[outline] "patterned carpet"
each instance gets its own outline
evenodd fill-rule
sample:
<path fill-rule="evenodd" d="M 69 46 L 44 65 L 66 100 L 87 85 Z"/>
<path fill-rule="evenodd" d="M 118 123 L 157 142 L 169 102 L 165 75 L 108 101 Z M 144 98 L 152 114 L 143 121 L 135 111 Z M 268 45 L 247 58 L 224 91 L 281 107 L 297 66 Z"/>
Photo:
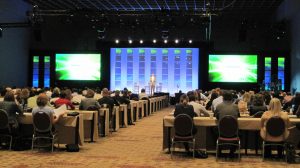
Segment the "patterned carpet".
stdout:
<path fill-rule="evenodd" d="M 268 161 L 262 162 L 260 157 L 256 156 L 243 156 L 241 162 L 235 161 L 227 161 L 222 159 L 216 163 L 215 158 L 212 154 L 206 159 L 194 159 L 180 155 L 176 155 L 172 160 L 169 155 L 162 151 L 162 126 L 163 116 L 170 112 L 172 108 L 167 108 L 137 122 L 135 126 L 131 126 L 127 128 L 123 128 L 109 136 L 104 138 L 100 138 L 96 143 L 85 143 L 83 147 L 81 147 L 80 152 L 71 153 L 57 150 L 53 153 L 40 151 L 16 151 L 0 150 L 0 167 L 24 168 L 35 167 L 43 168 L 62 167 L 69 168 L 89 167 L 106 168 L 110 167 L 121 168 L 145 168 L 168 167 L 172 168 L 177 167 L 204 167 L 208 168 L 213 167 L 220 167 L 224 168 L 241 167 L 245 168 L 260 167 L 268 168 L 269 167 L 275 168 L 280 167 L 300 167 L 299 164 L 290 165 L 283 162 L 275 161 Z"/>

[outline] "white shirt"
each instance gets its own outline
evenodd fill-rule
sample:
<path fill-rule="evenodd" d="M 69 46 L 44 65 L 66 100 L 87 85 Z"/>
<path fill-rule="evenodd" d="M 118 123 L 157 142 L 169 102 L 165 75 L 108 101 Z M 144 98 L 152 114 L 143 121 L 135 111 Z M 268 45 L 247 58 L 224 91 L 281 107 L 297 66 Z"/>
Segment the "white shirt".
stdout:
<path fill-rule="evenodd" d="M 148 98 L 148 95 L 145 93 L 140 93 L 139 95 L 139 99 L 141 99 L 145 97 Z"/>
<path fill-rule="evenodd" d="M 188 104 L 193 106 L 194 110 L 194 111 L 197 115 L 197 116 L 201 117 L 199 116 L 209 116 L 209 114 L 207 110 L 206 111 L 205 107 L 198 103 L 194 101 L 189 102 Z"/>
<path fill-rule="evenodd" d="M 223 96 L 219 96 L 219 97 L 213 100 L 212 105 L 212 111 L 214 112 L 216 109 L 217 105 L 221 104 L 223 101 Z"/>

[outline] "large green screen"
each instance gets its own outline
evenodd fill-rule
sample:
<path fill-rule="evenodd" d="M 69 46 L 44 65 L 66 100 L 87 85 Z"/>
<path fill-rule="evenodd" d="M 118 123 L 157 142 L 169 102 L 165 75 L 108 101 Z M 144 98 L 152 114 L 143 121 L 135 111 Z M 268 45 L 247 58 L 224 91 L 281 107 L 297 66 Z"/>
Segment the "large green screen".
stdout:
<path fill-rule="evenodd" d="M 257 81 L 257 55 L 209 55 L 209 82 L 239 82 L 256 83 Z"/>
<path fill-rule="evenodd" d="M 99 54 L 56 54 L 56 66 L 55 70 L 56 74 L 56 79 L 59 80 L 99 80 L 101 79 L 101 75 L 100 71 L 101 67 L 101 55 Z"/>

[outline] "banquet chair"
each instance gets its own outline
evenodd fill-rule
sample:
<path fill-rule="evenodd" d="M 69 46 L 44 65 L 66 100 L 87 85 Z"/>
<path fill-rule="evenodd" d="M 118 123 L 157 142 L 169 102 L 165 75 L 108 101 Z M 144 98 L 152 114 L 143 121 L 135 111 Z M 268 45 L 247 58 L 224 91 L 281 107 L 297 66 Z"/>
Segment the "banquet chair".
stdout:
<path fill-rule="evenodd" d="M 263 140 L 262 149 L 262 158 L 264 162 L 265 156 L 265 147 L 268 146 L 280 146 L 284 149 L 285 149 L 285 145 L 286 143 L 284 139 L 284 133 L 286 128 L 284 120 L 278 116 L 273 116 L 267 121 L 266 126 L 266 140 Z M 273 141 L 268 139 L 267 135 L 269 135 L 273 137 L 278 137 L 282 136 L 283 141 L 279 142 Z M 285 159 L 287 159 L 286 157 Z"/>
<path fill-rule="evenodd" d="M 175 144 L 178 143 L 185 143 L 192 144 L 193 146 L 193 159 L 195 155 L 195 139 L 193 133 L 193 126 L 194 128 L 193 120 L 189 115 L 185 114 L 179 114 L 179 115 L 175 117 L 174 124 L 174 128 L 175 132 L 171 143 L 172 150 L 171 151 L 171 159 L 173 155 L 173 153 L 175 150 Z"/>
<path fill-rule="evenodd" d="M 6 137 L 10 139 L 9 148 L 9 150 L 11 150 L 13 137 L 12 134 L 11 127 L 10 129 L 8 118 L 7 112 L 3 109 L 0 109 L 0 137 Z"/>
<path fill-rule="evenodd" d="M 238 157 L 239 161 L 241 160 L 240 151 L 240 139 L 238 135 L 238 124 L 237 119 L 232 116 L 228 115 L 227 115 L 222 118 L 221 118 L 219 122 L 218 127 L 219 136 L 216 143 L 216 160 L 218 160 L 219 145 L 220 146 L 234 146 L 238 147 Z"/>
<path fill-rule="evenodd" d="M 32 151 L 36 145 L 36 147 L 48 147 L 51 145 L 51 151 L 53 152 L 54 145 L 54 141 L 57 141 L 57 132 L 52 130 L 54 129 L 53 128 L 52 119 L 50 115 L 44 112 L 40 112 L 42 111 L 35 113 L 33 116 L 33 123 L 34 131 L 32 139 Z M 35 141 L 40 139 L 45 141 L 50 140 L 51 142 L 51 144 L 43 143 L 37 142 L 41 144 L 39 144 L 35 145 L 36 142 Z"/>

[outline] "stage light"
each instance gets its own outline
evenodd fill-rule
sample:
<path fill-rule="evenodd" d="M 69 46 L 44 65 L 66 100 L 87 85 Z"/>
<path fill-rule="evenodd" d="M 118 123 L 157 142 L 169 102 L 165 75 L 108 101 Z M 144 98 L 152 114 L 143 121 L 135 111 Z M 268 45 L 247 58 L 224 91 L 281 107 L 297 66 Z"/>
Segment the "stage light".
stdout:
<path fill-rule="evenodd" d="M 168 43 L 168 40 L 165 39 L 164 42 L 165 44 Z"/>
<path fill-rule="evenodd" d="M 115 43 L 118 44 L 119 42 L 118 38 L 117 40 L 116 38 Z"/>
<path fill-rule="evenodd" d="M 140 44 L 143 44 L 143 40 L 140 40 Z"/>
<path fill-rule="evenodd" d="M 130 43 L 128 44 L 132 44 L 133 41 L 131 40 L 127 41 Z"/>
<path fill-rule="evenodd" d="M 191 40 L 189 40 L 190 45 L 193 41 Z"/>
<path fill-rule="evenodd" d="M 179 42 L 179 40 L 177 39 L 175 39 L 175 43 L 178 44 Z"/>
<path fill-rule="evenodd" d="M 155 39 L 153 39 L 153 43 L 156 43 L 158 41 Z"/>

